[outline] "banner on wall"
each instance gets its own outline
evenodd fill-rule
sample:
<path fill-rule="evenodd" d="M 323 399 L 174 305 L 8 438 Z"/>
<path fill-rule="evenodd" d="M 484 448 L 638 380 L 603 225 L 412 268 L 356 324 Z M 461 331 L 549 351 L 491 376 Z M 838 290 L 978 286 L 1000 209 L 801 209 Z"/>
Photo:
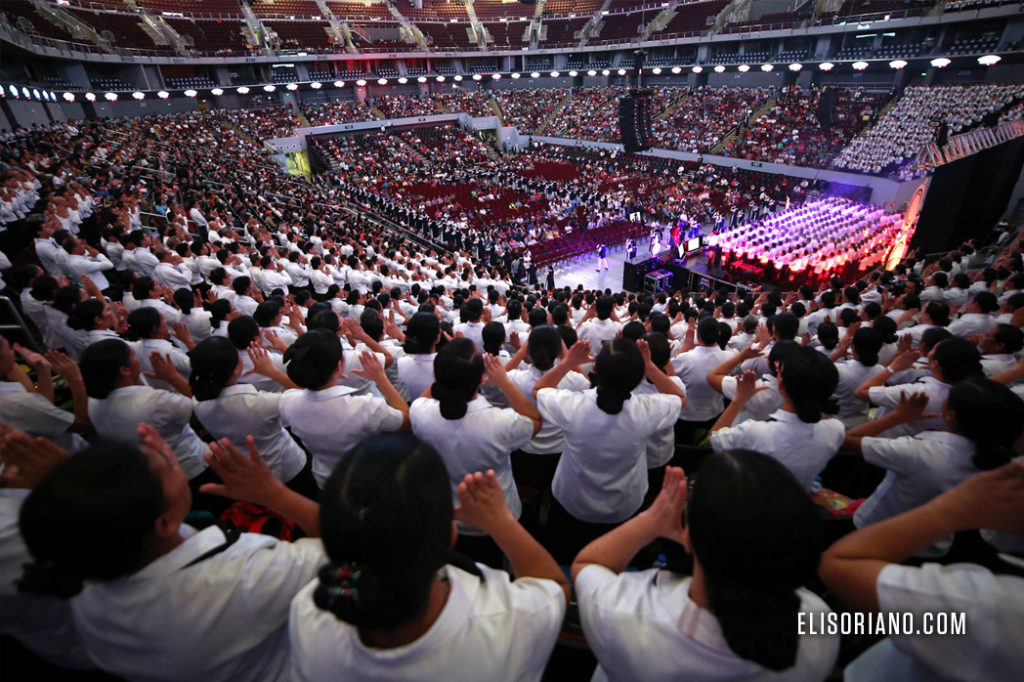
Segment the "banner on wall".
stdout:
<path fill-rule="evenodd" d="M 920 212 L 923 206 L 931 178 L 929 175 L 918 186 L 910 200 L 904 216 L 904 221 L 897 238 L 894 242 L 885 261 L 885 270 L 892 271 L 905 255 L 909 244 L 915 232 Z"/>

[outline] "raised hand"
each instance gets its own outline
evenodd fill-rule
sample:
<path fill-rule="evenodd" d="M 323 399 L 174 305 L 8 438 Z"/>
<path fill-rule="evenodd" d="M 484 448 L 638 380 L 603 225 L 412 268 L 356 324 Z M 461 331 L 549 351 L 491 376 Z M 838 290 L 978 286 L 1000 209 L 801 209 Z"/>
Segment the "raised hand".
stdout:
<path fill-rule="evenodd" d="M 75 379 L 81 379 L 81 375 L 79 367 L 76 363 L 63 352 L 55 350 L 48 350 L 45 354 L 45 358 L 52 370 L 67 381 Z"/>
<path fill-rule="evenodd" d="M 378 384 L 389 381 L 386 375 L 384 366 L 373 352 L 363 350 L 360 354 L 361 369 L 353 369 L 353 373 Z"/>
<path fill-rule="evenodd" d="M 69 458 L 69 452 L 43 437 L 31 437 L 22 430 L 5 428 L 0 433 L 0 463 L 5 464 L 0 482 L 4 487 L 19 488 L 32 488 L 62 462 Z"/>
<path fill-rule="evenodd" d="M 467 474 L 458 486 L 457 493 L 461 504 L 455 508 L 455 520 L 488 533 L 504 524 L 517 522 L 506 505 L 502 489 L 492 469 L 485 473 L 478 472 L 471 474 Z"/>
<path fill-rule="evenodd" d="M 220 484 L 208 483 L 200 487 L 200 492 L 236 499 L 248 501 L 265 506 L 271 506 L 275 496 L 283 485 L 273 474 L 259 453 L 252 436 L 246 436 L 247 456 L 240 452 L 234 444 L 226 438 L 219 441 L 209 443 L 210 451 L 205 458 L 210 467 L 222 479 Z"/>
<path fill-rule="evenodd" d="M 900 400 L 897 406 L 893 410 L 904 422 L 908 422 L 936 417 L 939 413 L 924 413 L 929 401 L 929 397 L 926 393 L 918 392 L 908 394 L 905 392 L 901 392 Z"/>
<path fill-rule="evenodd" d="M 152 372 L 145 372 L 145 376 L 170 383 L 180 377 L 169 356 L 162 355 L 158 352 L 154 352 L 150 354 L 150 359 L 152 367 Z"/>
<path fill-rule="evenodd" d="M 257 374 L 267 375 L 276 369 L 269 352 L 264 346 L 257 344 L 250 344 L 247 349 L 247 353 L 252 363 L 253 368 L 245 372 L 244 375 Z"/>
<path fill-rule="evenodd" d="M 658 536 L 678 542 L 682 542 L 684 533 L 683 520 L 687 499 L 687 484 L 685 472 L 682 468 L 671 466 L 666 468 L 662 488 L 649 509 L 643 512 L 652 522 Z"/>
<path fill-rule="evenodd" d="M 17 343 L 11 345 L 16 354 L 22 358 L 29 366 L 38 372 L 42 370 L 50 371 L 52 368 L 48 360 L 44 356 Z"/>

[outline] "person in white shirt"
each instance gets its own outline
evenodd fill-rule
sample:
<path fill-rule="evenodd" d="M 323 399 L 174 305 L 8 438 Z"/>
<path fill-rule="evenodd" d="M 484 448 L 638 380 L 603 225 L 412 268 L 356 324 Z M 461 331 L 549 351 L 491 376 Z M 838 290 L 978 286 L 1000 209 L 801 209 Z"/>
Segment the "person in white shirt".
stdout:
<path fill-rule="evenodd" d="M 860 527 L 886 519 L 923 504 L 981 470 L 994 469 L 1007 463 L 1015 456 L 1014 444 L 1024 429 L 1024 401 L 1005 386 L 989 379 L 971 378 L 954 384 L 941 410 L 946 426 L 945 431 L 930 431 L 898 438 L 880 438 L 876 436 L 897 424 L 919 419 L 929 400 L 925 394 L 907 395 L 891 413 L 847 432 L 844 451 L 862 454 L 866 462 L 886 469 L 886 476 L 874 492 L 858 508 L 854 516 L 855 526 Z M 946 540 L 929 549 L 928 556 L 944 555 L 951 544 Z"/>
<path fill-rule="evenodd" d="M 901 371 L 909 369 L 921 354 L 917 351 L 908 351 L 895 358 L 887 367 L 887 371 L 873 376 L 860 385 L 853 394 L 860 400 L 866 401 L 881 408 L 894 409 L 905 393 L 925 393 L 930 397 L 921 419 L 894 426 L 881 435 L 885 437 L 911 436 L 926 430 L 942 430 L 946 427 L 940 415 L 941 407 L 954 383 L 982 374 L 979 350 L 967 340 L 955 338 L 948 338 L 938 343 L 929 353 L 927 367 L 930 374 L 911 383 L 892 386 L 884 386 L 887 378 Z"/>
<path fill-rule="evenodd" d="M 110 285 L 104 272 L 113 269 L 113 264 L 106 256 L 87 244 L 84 240 L 68 236 L 64 241 L 62 245 L 68 255 L 65 261 L 65 269 L 70 279 L 76 282 L 80 281 L 83 275 L 87 275 L 101 291 L 109 289 Z"/>
<path fill-rule="evenodd" d="M 855 391 L 865 380 L 885 371 L 885 367 L 879 363 L 879 356 L 883 343 L 882 335 L 871 327 L 861 327 L 861 323 L 855 323 L 848 328 L 832 357 L 836 359 L 835 365 L 839 375 L 839 381 L 833 396 L 839 406 L 838 417 L 848 429 L 867 421 L 868 404 L 854 396 Z M 851 351 L 852 357 L 841 359 L 847 351 Z"/>
<path fill-rule="evenodd" d="M 596 357 L 601 351 L 604 345 L 612 341 L 621 331 L 622 325 L 612 318 L 613 308 L 613 302 L 611 298 L 606 296 L 599 296 L 592 309 L 595 317 L 591 319 L 584 318 L 583 322 L 579 325 L 577 332 L 580 339 L 586 341 L 589 345 L 591 356 Z M 592 314 L 588 311 L 587 315 Z"/>
<path fill-rule="evenodd" d="M 194 293 L 190 288 L 182 287 L 173 291 L 173 299 L 180 312 L 180 322 L 185 325 L 191 338 L 197 342 L 201 341 L 209 337 L 213 333 L 212 316 L 210 311 L 204 309 L 198 293 Z"/>
<path fill-rule="evenodd" d="M 150 426 L 143 425 L 127 436 L 145 443 L 144 449 L 123 442 L 97 446 L 60 464 L 34 487 L 21 508 L 21 532 L 34 561 L 23 575 L 22 590 L 69 599 L 74 624 L 91 660 L 100 668 L 122 679 L 167 682 L 189 679 L 225 682 L 244 679 L 274 682 L 290 679 L 287 620 L 291 600 L 315 575 L 325 558 L 321 541 L 309 537 L 288 543 L 257 533 L 227 533 L 215 524 L 199 532 L 183 522 L 193 503 L 187 479 L 173 453 Z M 316 504 L 307 503 L 278 483 L 267 497 L 254 500 L 266 504 L 271 498 L 283 500 L 276 510 L 294 518 L 310 535 L 317 535 Z M 213 443 L 211 461 L 227 460 L 229 452 Z M 234 451 L 231 468 L 252 463 Z"/>
<path fill-rule="evenodd" d="M 154 269 L 154 279 L 158 284 L 168 288 L 173 291 L 183 287 L 189 287 L 193 279 L 193 272 L 177 253 L 168 250 L 160 249 L 154 254 L 158 259 L 159 263 Z"/>
<path fill-rule="evenodd" d="M 953 637 L 911 631 L 896 633 L 871 648 L 846 667 L 845 679 L 851 682 L 888 682 L 892 680 L 985 680 L 995 682 L 1015 682 L 1024 666 L 1024 650 L 1018 645 L 1024 635 L 1024 578 L 1020 577 L 1019 558 L 1000 555 L 1001 564 L 1015 573 L 1000 574 L 978 565 L 963 563 L 943 566 L 929 562 L 919 567 L 899 565 L 919 551 L 959 531 L 978 529 L 1024 534 L 1024 464 L 1018 461 L 971 477 L 926 504 L 889 519 L 864 527 L 838 541 L 823 554 L 819 573 L 825 584 L 853 609 L 885 618 L 913 614 L 915 623 L 926 623 L 927 614 L 962 612 L 967 629 Z"/>
<path fill-rule="evenodd" d="M 188 381 L 197 403 L 193 411 L 213 437 L 240 443 L 248 436 L 252 436 L 257 449 L 275 477 L 293 490 L 308 497 L 315 497 L 317 491 L 305 452 L 285 429 L 279 414 L 280 393 L 259 391 L 251 384 L 238 383 L 244 369 L 234 345 L 229 339 L 214 337 L 198 343 L 191 352 L 192 370 Z M 256 371 L 279 382 L 286 388 L 297 388 L 285 374 L 273 365 L 266 350 L 254 343 L 247 351 Z"/>
<path fill-rule="evenodd" d="M 472 680 L 539 682 L 558 635 L 567 605 L 570 585 L 552 557 L 518 524 L 504 504 L 502 489 L 493 472 L 470 474 L 459 485 L 459 506 L 453 510 L 448 473 L 439 454 L 407 435 L 387 434 L 366 440 L 341 462 L 323 490 L 320 513 L 324 547 L 330 561 L 292 601 L 289 634 L 292 656 L 292 678 L 298 682 L 325 682 L 342 678 L 372 679 L 378 682 Z M 451 557 L 451 549 L 456 536 L 455 520 L 490 533 L 508 560 L 514 579 L 503 571 Z"/>
<path fill-rule="evenodd" d="M 804 619 L 821 619 L 833 614 L 824 601 L 801 585 L 813 578 L 821 553 L 822 531 L 819 512 L 786 468 L 771 458 L 754 452 L 738 451 L 713 455 L 704 462 L 689 494 L 682 468 L 668 467 L 661 492 L 650 508 L 583 548 L 571 564 L 583 630 L 599 665 L 592 678 L 596 682 L 666 682 L 678 680 L 781 680 L 817 682 L 828 676 L 839 654 L 839 635 L 800 633 L 796 624 Z M 631 560 L 642 548 L 661 537 L 681 544 L 693 557 L 693 577 L 661 569 L 626 571 Z"/>
<path fill-rule="evenodd" d="M 170 391 L 176 390 L 172 385 L 163 380 L 149 376 L 155 370 L 151 358 L 153 354 L 157 354 L 172 365 L 175 371 L 183 377 L 188 377 L 191 368 L 188 353 L 173 345 L 167 321 L 153 307 L 143 307 L 129 314 L 127 321 L 128 325 L 125 331 L 125 337 L 131 341 L 131 345 L 140 363 L 141 371 L 148 376 L 147 384 L 154 388 Z"/>
<path fill-rule="evenodd" d="M 633 515 L 640 507 L 648 488 L 646 449 L 650 437 L 673 426 L 686 402 L 684 391 L 652 362 L 646 342 L 619 338 L 604 347 L 594 362 L 594 388 L 580 392 L 557 388 L 566 374 L 589 360 L 589 343 L 578 340 L 562 360 L 536 383 L 533 390 L 542 419 L 556 424 L 565 432 L 565 446 L 554 476 L 552 492 L 557 504 L 552 505 L 551 525 L 560 527 L 565 537 L 559 539 L 559 552 L 571 554 L 593 537 L 607 530 L 607 524 L 619 523 Z M 653 395 L 633 395 L 645 375 L 660 392 Z"/>
<path fill-rule="evenodd" d="M 984 334 L 997 323 L 993 316 L 999 309 L 999 304 L 995 295 L 988 291 L 981 291 L 967 304 L 966 311 L 948 325 L 949 331 L 955 336 L 962 338 L 967 338 L 974 334 Z"/>
<path fill-rule="evenodd" d="M 288 390 L 282 395 L 279 405 L 280 415 L 313 456 L 312 472 L 318 486 L 322 487 L 338 462 L 364 438 L 378 433 L 409 428 L 408 405 L 387 378 L 383 364 L 374 354 L 365 350 L 360 357 L 362 367 L 352 372 L 375 383 L 383 398 L 369 395 L 352 395 L 355 389 L 338 385 L 345 368 L 342 348 L 337 337 L 328 331 L 317 329 L 305 333 L 284 354 L 289 379 L 303 390 Z"/>
<path fill-rule="evenodd" d="M 768 358 L 769 373 L 758 378 L 755 387 L 755 393 L 746 403 L 733 421 L 734 427 L 749 420 L 766 421 L 776 411 L 782 408 L 783 399 L 778 389 L 778 369 L 785 361 L 786 355 L 799 345 L 794 341 L 780 341 L 771 344 L 771 348 Z M 731 401 L 736 397 L 739 379 L 734 373 L 744 362 L 763 353 L 751 344 L 728 359 L 709 373 L 707 379 L 709 386 Z"/>
<path fill-rule="evenodd" d="M 808 490 L 843 443 L 845 428 L 839 419 L 822 419 L 822 413 L 834 413 L 838 409 L 831 397 L 838 382 L 838 372 L 830 359 L 810 348 L 802 347 L 791 350 L 779 372 L 779 392 L 783 399 L 783 407 L 771 415 L 768 421 L 748 421 L 732 427 L 733 420 L 754 393 L 756 376 L 747 370 L 738 382 L 736 397 L 714 425 L 709 436 L 709 443 L 716 453 L 741 449 L 752 450 L 775 458 L 790 470 L 801 485 Z"/>
<path fill-rule="evenodd" d="M 63 265 L 64 259 L 64 253 L 52 237 L 59 228 L 59 224 L 48 217 L 39 223 L 34 241 L 34 249 L 41 265 L 48 275 L 57 278 L 65 277 Z"/>
<path fill-rule="evenodd" d="M 1017 363 L 1017 356 L 1024 347 L 1024 332 L 1018 327 L 1008 324 L 998 324 L 979 337 L 974 337 L 970 340 L 975 341 L 982 354 L 981 363 L 984 374 L 990 377 L 1012 369 Z"/>
<path fill-rule="evenodd" d="M 100 437 L 132 443 L 138 443 L 136 432 L 139 424 L 146 423 L 152 425 L 173 450 L 180 464 L 196 492 L 200 485 L 210 480 L 203 455 L 208 449 L 189 425 L 193 404 L 183 377 L 178 377 L 186 387 L 185 394 L 151 388 L 143 383 L 140 362 L 130 346 L 119 339 L 106 339 L 90 345 L 81 356 L 80 369 L 89 398 L 87 414 Z M 158 357 L 152 363 L 162 371 L 175 369 Z"/>
<path fill-rule="evenodd" d="M 540 431 L 541 419 L 537 409 L 508 377 L 500 360 L 493 355 L 481 353 L 468 338 L 450 340 L 437 354 L 434 364 L 435 379 L 427 396 L 418 398 L 410 406 L 409 417 L 413 433 L 440 453 L 448 471 L 453 502 L 458 501 L 457 490 L 465 475 L 493 469 L 504 492 L 506 505 L 517 520 L 523 508 L 513 478 L 509 454 L 530 441 Z M 492 406 L 479 393 L 486 367 L 488 383 L 501 390 L 511 407 L 502 409 Z M 460 527 L 460 531 L 468 535 L 479 535 L 481 530 Z"/>
<path fill-rule="evenodd" d="M 477 298 L 471 298 L 464 303 L 462 309 L 464 313 L 466 321 L 458 324 L 454 325 L 453 331 L 457 333 L 461 333 L 464 337 L 470 339 L 481 351 L 483 348 L 483 332 L 484 324 L 481 320 L 483 312 L 483 303 L 481 299 Z"/>
<path fill-rule="evenodd" d="M 673 358 L 673 369 L 685 385 L 688 400 L 680 418 L 689 423 L 684 431 L 686 436 L 683 442 L 696 440 L 696 432 L 710 427 L 722 412 L 724 408 L 723 396 L 710 387 L 707 380 L 709 373 L 734 355 L 734 351 L 721 349 L 718 345 L 719 330 L 717 321 L 712 316 L 706 316 L 696 324 L 696 340 L 699 345 L 686 349 L 694 343 L 694 330 L 692 324 L 687 330 L 682 352 Z"/>
<path fill-rule="evenodd" d="M 533 488 L 542 497 L 549 496 L 551 483 L 559 458 L 564 446 L 564 431 L 556 424 L 545 422 L 538 433 L 526 444 L 511 455 L 513 472 L 517 486 Z M 534 329 L 507 366 L 509 379 L 536 405 L 533 388 L 546 372 L 550 371 L 563 355 L 562 337 L 554 327 L 544 326 Z M 569 371 L 560 382 L 556 388 L 577 392 L 587 390 L 591 387 L 589 379 L 578 371 Z"/>
<path fill-rule="evenodd" d="M 432 312 L 417 312 L 410 317 L 405 330 L 404 354 L 396 360 L 399 388 L 407 401 L 411 402 L 420 397 L 434 382 L 434 359 L 436 355 L 436 347 L 441 338 L 440 320 Z"/>

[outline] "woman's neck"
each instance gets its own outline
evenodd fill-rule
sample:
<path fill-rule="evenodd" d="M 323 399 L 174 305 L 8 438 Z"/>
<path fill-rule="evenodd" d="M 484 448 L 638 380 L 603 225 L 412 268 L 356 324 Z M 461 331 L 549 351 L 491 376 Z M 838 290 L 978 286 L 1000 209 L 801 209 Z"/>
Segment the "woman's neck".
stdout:
<path fill-rule="evenodd" d="M 431 585 L 426 608 L 422 614 L 406 623 L 390 630 L 383 629 L 359 631 L 360 640 L 366 646 L 378 649 L 392 649 L 410 644 L 424 635 L 433 625 L 446 605 L 451 589 L 450 581 L 440 579 L 440 575 L 436 575 Z"/>
<path fill-rule="evenodd" d="M 694 565 L 693 574 L 689 588 L 688 593 L 689 598 L 696 604 L 703 609 L 712 612 L 707 594 L 706 583 L 702 568 L 698 562 L 694 559 Z"/>

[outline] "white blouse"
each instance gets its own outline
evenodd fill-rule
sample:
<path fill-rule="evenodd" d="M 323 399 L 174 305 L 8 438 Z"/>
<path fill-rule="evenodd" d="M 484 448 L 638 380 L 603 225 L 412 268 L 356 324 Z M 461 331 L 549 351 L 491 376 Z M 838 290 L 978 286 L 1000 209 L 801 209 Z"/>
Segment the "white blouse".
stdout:
<path fill-rule="evenodd" d="M 444 566 L 442 576 L 451 584 L 450 594 L 437 619 L 419 639 L 407 645 L 389 649 L 375 649 L 362 643 L 357 629 L 315 606 L 312 595 L 319 581 L 310 582 L 292 601 L 289 630 L 292 654 L 292 679 L 298 682 L 323 682 L 355 678 L 363 682 L 447 682 L 476 680 L 529 682 L 540 680 L 560 630 L 566 609 L 565 595 L 555 581 L 534 578 L 522 578 L 512 581 L 507 573 L 478 564 L 484 580 L 453 566 Z"/>
<path fill-rule="evenodd" d="M 633 395 L 623 403 L 623 411 L 612 416 L 597 407 L 597 388 L 576 392 L 553 388 L 544 388 L 537 392 L 537 404 L 544 423 L 552 422 L 565 432 L 565 446 L 552 483 L 553 495 L 571 515 L 580 520 L 592 523 L 616 523 L 627 519 L 640 508 L 648 487 L 646 449 L 648 440 L 655 434 L 673 426 L 682 411 L 682 403 L 676 395 Z"/>
<path fill-rule="evenodd" d="M 479 395 L 467 404 L 467 414 L 458 420 L 447 420 L 440 414 L 440 402 L 432 398 L 418 398 L 410 405 L 410 419 L 413 433 L 438 451 L 445 463 L 451 484 L 453 504 L 459 505 L 457 488 L 467 474 L 492 469 L 503 489 L 506 505 L 517 519 L 523 509 L 513 478 L 509 454 L 525 445 L 533 436 L 533 421 L 510 408 L 495 408 Z M 473 529 L 460 527 L 464 531 L 474 535 Z"/>
<path fill-rule="evenodd" d="M 321 489 L 339 461 L 364 439 L 382 432 L 399 430 L 403 421 L 402 413 L 388 405 L 381 397 L 351 395 L 353 389 L 343 386 L 335 386 L 318 391 L 294 389 L 283 392 L 279 405 L 280 416 L 313 455 L 312 472 Z"/>
<path fill-rule="evenodd" d="M 278 479 L 287 482 L 299 474 L 305 465 L 307 457 L 305 452 L 285 430 L 280 419 L 279 406 L 282 394 L 257 391 L 256 387 L 248 384 L 236 384 L 225 387 L 218 398 L 197 402 L 194 408 L 195 414 L 211 434 L 218 439 L 227 438 L 243 451 L 246 436 L 252 435 L 261 456 Z"/>

